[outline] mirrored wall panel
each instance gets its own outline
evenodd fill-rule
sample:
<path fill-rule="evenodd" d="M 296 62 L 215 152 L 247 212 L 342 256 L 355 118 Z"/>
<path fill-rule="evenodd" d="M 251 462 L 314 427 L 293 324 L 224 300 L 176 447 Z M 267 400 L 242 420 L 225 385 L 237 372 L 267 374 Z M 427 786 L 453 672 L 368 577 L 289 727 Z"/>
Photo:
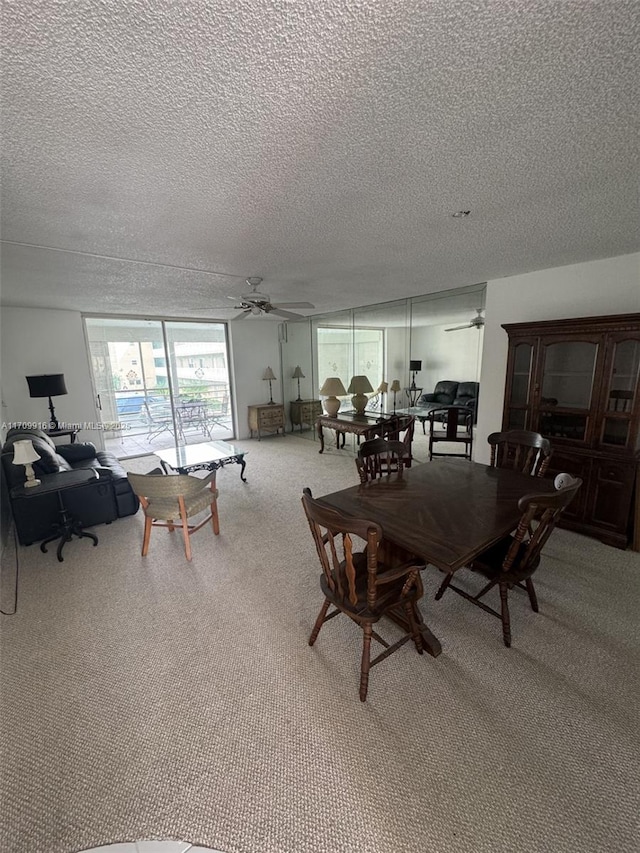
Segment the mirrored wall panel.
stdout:
<path fill-rule="evenodd" d="M 485 284 L 315 316 L 305 321 L 283 324 L 281 338 L 282 377 L 289 428 L 312 440 L 317 439 L 314 427 L 318 414 L 326 412 L 325 401 L 331 398 L 330 408 L 339 402 L 339 413 L 353 412 L 355 395 L 361 406 L 362 395 L 366 396 L 365 416 L 371 416 L 421 407 L 423 395 L 435 393 L 439 382 L 449 383 L 448 388 L 459 387 L 468 399 L 477 398 L 483 338 Z"/>

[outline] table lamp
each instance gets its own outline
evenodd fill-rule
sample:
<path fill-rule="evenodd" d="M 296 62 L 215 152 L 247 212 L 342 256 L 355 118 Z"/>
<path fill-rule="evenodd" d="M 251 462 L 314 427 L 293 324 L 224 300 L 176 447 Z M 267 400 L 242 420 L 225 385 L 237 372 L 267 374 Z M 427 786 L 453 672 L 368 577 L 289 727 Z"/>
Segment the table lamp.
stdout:
<path fill-rule="evenodd" d="M 40 485 L 41 481 L 35 477 L 32 463 L 40 459 L 40 455 L 38 454 L 33 446 L 32 441 L 27 439 L 13 442 L 13 449 L 14 453 L 13 460 L 13 464 L 18 465 L 24 465 L 26 478 L 25 487 L 32 487 Z"/>
<path fill-rule="evenodd" d="M 359 375 L 352 377 L 347 393 L 353 394 L 351 401 L 357 415 L 363 415 L 368 401 L 366 394 L 374 391 L 366 375 Z"/>
<path fill-rule="evenodd" d="M 346 395 L 347 393 L 341 380 L 339 377 L 328 377 L 324 382 L 320 390 L 320 394 L 328 397 L 323 402 L 324 409 L 330 417 L 335 417 L 340 409 L 341 401 L 336 397 Z"/>
<path fill-rule="evenodd" d="M 269 388 L 270 396 L 269 405 L 274 404 L 272 396 L 272 381 L 277 379 L 271 367 L 269 365 L 264 372 L 262 379 L 268 381 L 269 381 Z"/>
<path fill-rule="evenodd" d="M 59 430 L 59 424 L 56 418 L 53 404 L 51 397 L 56 396 L 67 395 L 67 391 L 63 374 L 40 375 L 28 376 L 26 378 L 29 388 L 29 394 L 31 398 L 45 397 L 49 397 L 50 423 L 50 429 Z"/>
<path fill-rule="evenodd" d="M 399 391 L 401 391 L 401 387 L 399 379 L 393 379 L 390 389 L 393 393 L 394 396 L 393 401 L 393 411 L 395 415 L 396 409 L 396 396 Z"/>
<path fill-rule="evenodd" d="M 300 378 L 306 378 L 302 371 L 301 367 L 298 364 L 295 368 L 291 377 L 297 379 L 298 395 L 296 401 L 301 401 L 300 386 Z"/>

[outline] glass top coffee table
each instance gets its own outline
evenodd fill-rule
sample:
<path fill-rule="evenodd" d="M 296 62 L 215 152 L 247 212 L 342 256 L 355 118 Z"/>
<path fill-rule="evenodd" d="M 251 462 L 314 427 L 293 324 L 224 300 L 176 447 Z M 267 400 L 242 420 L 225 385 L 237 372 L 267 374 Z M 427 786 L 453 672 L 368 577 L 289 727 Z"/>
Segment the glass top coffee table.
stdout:
<path fill-rule="evenodd" d="M 207 470 L 212 471 L 231 463 L 241 464 L 240 477 L 243 482 L 247 482 L 244 473 L 246 464 L 244 458 L 247 451 L 241 450 L 231 443 L 220 441 L 206 442 L 153 451 L 160 460 L 165 473 L 169 473 L 168 467 L 180 473 L 185 474 L 197 470 Z"/>

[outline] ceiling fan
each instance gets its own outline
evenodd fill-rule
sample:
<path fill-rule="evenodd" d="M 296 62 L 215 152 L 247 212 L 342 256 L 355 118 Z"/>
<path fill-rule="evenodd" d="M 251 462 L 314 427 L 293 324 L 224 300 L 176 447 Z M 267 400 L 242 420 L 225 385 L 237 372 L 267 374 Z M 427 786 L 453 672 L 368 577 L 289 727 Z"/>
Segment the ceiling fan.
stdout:
<path fill-rule="evenodd" d="M 482 314 L 482 308 L 476 309 L 477 316 L 472 319 L 465 325 L 450 328 L 443 330 L 447 332 L 471 328 L 475 328 L 479 330 L 485 324 L 485 320 Z"/>
<path fill-rule="evenodd" d="M 305 319 L 303 315 L 298 314 L 282 309 L 295 308 L 315 308 L 314 304 L 307 302 L 297 302 L 273 304 L 270 300 L 270 296 L 257 290 L 263 280 L 261 277 L 250 277 L 245 280 L 252 292 L 242 294 L 238 297 L 227 297 L 240 303 L 234 307 L 243 312 L 232 319 L 239 320 L 252 315 L 256 316 L 269 314 L 273 314 L 286 319 Z"/>

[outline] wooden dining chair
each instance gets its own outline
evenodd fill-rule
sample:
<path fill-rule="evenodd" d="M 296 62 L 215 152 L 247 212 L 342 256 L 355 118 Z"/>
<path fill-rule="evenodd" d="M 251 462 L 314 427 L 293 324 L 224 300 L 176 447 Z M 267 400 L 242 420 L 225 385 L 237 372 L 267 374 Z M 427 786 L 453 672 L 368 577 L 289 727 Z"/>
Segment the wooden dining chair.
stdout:
<path fill-rule="evenodd" d="M 401 475 L 405 465 L 406 445 L 401 441 L 389 441 L 379 437 L 365 441 L 358 449 L 358 455 L 355 461 L 361 483 L 365 483 L 369 481 L 394 472 Z"/>
<path fill-rule="evenodd" d="M 448 406 L 434 409 L 428 413 L 429 429 L 429 461 L 435 457 L 454 456 L 471 459 L 473 439 L 473 421 L 474 413 L 471 408 L 464 406 Z M 448 447 L 444 450 L 437 450 L 433 448 L 440 442 L 446 442 Z M 462 446 L 462 451 L 456 450 L 452 446 Z"/>
<path fill-rule="evenodd" d="M 419 654 L 423 652 L 422 638 L 419 629 L 420 621 L 413 610 L 424 592 L 419 571 L 426 566 L 415 557 L 401 564 L 391 566 L 379 561 L 379 547 L 383 535 L 380 526 L 366 519 L 345 517 L 336 510 L 313 498 L 310 489 L 304 488 L 302 501 L 322 568 L 320 583 L 325 598 L 309 639 L 309 645 L 313 646 L 324 623 L 340 613 L 344 613 L 361 627 L 363 632 L 359 699 L 364 702 L 367 695 L 370 668 L 389 656 L 411 638 Z M 404 612 L 410 631 L 391 645 L 372 628 L 380 618 L 396 607 Z M 370 653 L 372 637 L 385 649 L 371 661 Z M 365 551 L 356 552 L 354 538 L 362 539 L 366 545 Z M 328 614 L 331 604 L 336 608 Z"/>
<path fill-rule="evenodd" d="M 215 535 L 219 534 L 219 519 L 217 506 L 216 471 L 214 470 L 204 478 L 181 474 L 170 475 L 158 474 L 138 474 L 128 473 L 127 477 L 134 491 L 139 497 L 145 517 L 145 523 L 142 550 L 142 556 L 147 556 L 152 527 L 166 527 L 172 534 L 177 526 L 182 528 L 186 558 L 190 562 L 192 558 L 190 536 L 210 521 Z M 208 514 L 196 524 L 189 524 L 189 518 L 208 509 Z"/>
<path fill-rule="evenodd" d="M 487 439 L 491 449 L 490 467 L 508 468 L 539 477 L 544 476 L 549 465 L 552 453 L 551 443 L 539 433 L 525 430 L 513 430 L 504 432 L 495 432 L 489 435 Z"/>
<path fill-rule="evenodd" d="M 517 505 L 522 514 L 515 533 L 504 538 L 477 556 L 466 568 L 483 575 L 488 581 L 478 593 L 473 595 L 452 583 L 454 572 L 447 574 L 434 598 L 439 601 L 448 587 L 480 608 L 502 620 L 504 646 L 511 647 L 510 616 L 508 606 L 508 591 L 514 587 L 519 587 L 527 591 L 532 609 L 536 613 L 539 609 L 532 576 L 539 566 L 542 549 L 553 531 L 562 513 L 574 498 L 582 483 L 580 479 L 564 473 L 557 475 L 554 481 L 557 492 L 549 494 L 532 494 L 521 497 Z M 501 608 L 499 612 L 480 600 L 495 586 L 499 587 Z"/>
<path fill-rule="evenodd" d="M 380 436 L 390 441 L 400 441 L 405 445 L 404 462 L 404 467 L 410 468 L 413 460 L 412 449 L 416 418 L 412 415 L 399 415 L 390 420 L 390 426 L 384 430 Z"/>

